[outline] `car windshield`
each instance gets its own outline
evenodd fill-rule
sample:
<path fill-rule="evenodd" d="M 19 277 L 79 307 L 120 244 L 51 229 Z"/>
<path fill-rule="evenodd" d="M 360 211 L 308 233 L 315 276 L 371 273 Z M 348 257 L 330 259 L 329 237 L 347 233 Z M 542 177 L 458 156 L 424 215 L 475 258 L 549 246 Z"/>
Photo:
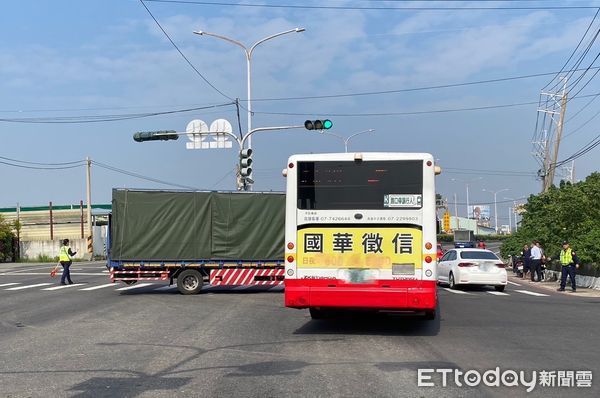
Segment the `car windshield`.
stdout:
<path fill-rule="evenodd" d="M 460 253 L 460 255 L 462 259 L 472 259 L 493 260 L 498 260 L 498 258 L 494 253 L 487 251 L 464 251 Z"/>

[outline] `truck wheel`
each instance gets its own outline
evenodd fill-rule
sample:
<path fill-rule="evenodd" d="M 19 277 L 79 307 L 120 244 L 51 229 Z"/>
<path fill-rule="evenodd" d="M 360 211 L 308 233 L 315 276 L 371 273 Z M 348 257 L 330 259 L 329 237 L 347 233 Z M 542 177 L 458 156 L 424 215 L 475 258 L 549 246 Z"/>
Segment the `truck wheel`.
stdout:
<path fill-rule="evenodd" d="M 177 286 L 180 293 L 185 295 L 196 294 L 202 289 L 203 283 L 203 278 L 201 274 L 196 270 L 188 269 L 181 272 L 177 277 Z"/>

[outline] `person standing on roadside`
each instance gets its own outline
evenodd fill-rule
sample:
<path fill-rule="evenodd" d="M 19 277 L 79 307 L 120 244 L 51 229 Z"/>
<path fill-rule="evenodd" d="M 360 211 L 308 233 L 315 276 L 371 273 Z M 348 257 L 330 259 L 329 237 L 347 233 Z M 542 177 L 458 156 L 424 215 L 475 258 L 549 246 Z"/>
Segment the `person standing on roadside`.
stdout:
<path fill-rule="evenodd" d="M 63 268 L 63 272 L 61 278 L 61 285 L 66 285 L 65 280 L 68 281 L 68 284 L 73 284 L 70 275 L 70 267 L 72 263 L 72 257 L 78 252 L 73 252 L 69 246 L 69 239 L 64 239 L 60 248 L 59 255 L 59 262 Z"/>
<path fill-rule="evenodd" d="M 531 253 L 531 282 L 540 282 L 541 280 L 541 268 L 542 256 L 543 254 L 540 245 L 539 241 L 536 240 L 532 242 Z M 537 274 L 537 281 L 535 279 L 535 274 Z"/>
<path fill-rule="evenodd" d="M 563 248 L 560 253 L 559 259 L 562 267 L 561 272 L 561 279 L 560 288 L 556 291 L 565 291 L 567 276 L 568 275 L 570 279 L 571 283 L 571 291 L 576 293 L 576 280 L 575 282 L 576 269 L 579 268 L 580 262 L 575 252 L 571 249 L 568 241 L 563 241 L 562 247 Z"/>
<path fill-rule="evenodd" d="M 525 279 L 527 277 L 527 273 L 530 272 L 531 262 L 531 251 L 528 245 L 526 244 L 525 243 L 522 253 L 521 252 L 523 263 L 523 273 L 522 277 Z"/>

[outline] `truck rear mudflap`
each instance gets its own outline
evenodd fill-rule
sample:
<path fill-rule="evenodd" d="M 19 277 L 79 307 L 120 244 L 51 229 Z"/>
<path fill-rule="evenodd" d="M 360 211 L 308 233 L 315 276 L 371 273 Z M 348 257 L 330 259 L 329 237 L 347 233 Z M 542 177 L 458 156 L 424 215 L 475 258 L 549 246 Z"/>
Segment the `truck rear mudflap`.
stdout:
<path fill-rule="evenodd" d="M 342 280 L 332 279 L 317 279 L 313 280 L 299 279 L 285 279 L 285 306 L 293 308 L 309 308 L 313 307 L 332 308 L 343 308 L 416 311 L 435 310 L 437 301 L 437 291 L 435 281 L 394 280 L 379 280 L 366 284 L 350 284 Z"/>

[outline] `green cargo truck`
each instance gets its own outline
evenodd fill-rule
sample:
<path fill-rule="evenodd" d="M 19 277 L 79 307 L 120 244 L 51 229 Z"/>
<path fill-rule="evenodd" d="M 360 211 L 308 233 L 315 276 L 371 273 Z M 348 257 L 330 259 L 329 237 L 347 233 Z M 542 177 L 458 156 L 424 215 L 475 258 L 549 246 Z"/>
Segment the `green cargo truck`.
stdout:
<path fill-rule="evenodd" d="M 131 284 L 141 281 L 163 281 L 176 284 L 181 294 L 194 294 L 199 292 L 204 284 L 233 286 L 254 285 L 282 285 L 284 277 L 284 250 L 285 194 L 269 192 L 159 191 L 124 189 L 114 189 L 113 193 L 108 242 L 108 263 L 111 280 Z"/>

